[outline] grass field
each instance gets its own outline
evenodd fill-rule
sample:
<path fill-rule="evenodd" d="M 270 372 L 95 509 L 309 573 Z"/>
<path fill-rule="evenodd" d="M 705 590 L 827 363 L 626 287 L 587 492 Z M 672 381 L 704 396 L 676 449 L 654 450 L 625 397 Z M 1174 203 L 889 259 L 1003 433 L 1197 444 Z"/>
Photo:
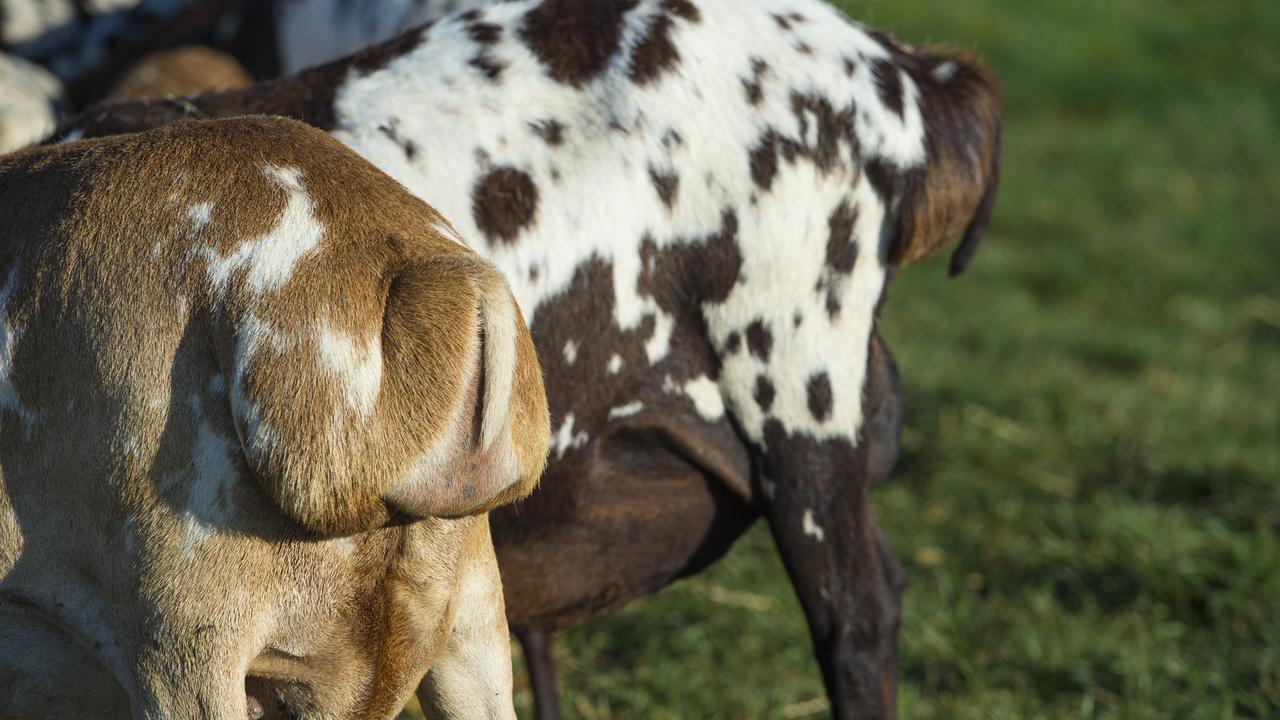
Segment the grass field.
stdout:
<path fill-rule="evenodd" d="M 916 41 L 944 40 L 977 49 L 1002 77 L 1006 99 L 1005 183 L 993 228 L 969 273 L 947 282 L 943 258 L 910 270 L 897 282 L 882 325 L 899 360 L 909 399 L 903 462 L 893 481 L 874 495 L 879 515 L 910 574 L 901 638 L 903 718 L 1280 718 L 1280 2 L 1177 0 L 901 0 L 845 4 L 852 15 Z M 757 527 L 712 571 L 560 637 L 557 649 L 567 716 L 585 718 L 792 718 L 823 715 L 822 688 L 801 615 L 764 527 Z"/>

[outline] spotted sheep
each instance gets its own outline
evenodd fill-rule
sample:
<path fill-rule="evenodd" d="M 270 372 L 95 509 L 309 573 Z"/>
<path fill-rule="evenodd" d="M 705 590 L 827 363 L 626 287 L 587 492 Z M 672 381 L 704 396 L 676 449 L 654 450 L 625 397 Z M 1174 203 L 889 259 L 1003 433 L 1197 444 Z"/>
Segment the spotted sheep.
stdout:
<path fill-rule="evenodd" d="M 892 273 L 961 237 L 950 267 L 957 273 L 970 261 L 991 214 L 998 179 L 1001 115 L 996 83 L 980 63 L 962 52 L 914 48 L 853 23 L 820 0 L 522 0 L 451 15 L 345 58 L 256 88 L 189 99 L 202 112 L 215 117 L 252 111 L 286 114 L 322 128 L 441 209 L 508 278 L 539 349 L 551 406 L 551 459 L 542 487 L 516 509 L 498 510 L 492 520 L 511 624 L 528 638 L 615 608 L 712 563 L 758 516 L 767 519 L 805 612 L 836 717 L 889 717 L 895 714 L 896 636 L 902 573 L 870 512 L 867 491 L 887 475 L 896 458 L 902 404 L 891 354 L 874 329 Z M 89 111 L 66 130 L 105 135 L 170 122 L 184 113 L 174 105 L 123 104 Z"/>
<path fill-rule="evenodd" d="M 292 120 L 241 117 L 17 152 L 0 159 L 0 558 L 0 717 L 392 718 L 422 680 L 422 702 L 443 718 L 513 717 L 507 626 L 486 511 L 528 494 L 544 466 L 550 423 L 535 350 L 508 287 L 496 270 L 457 242 L 457 233 L 438 213 L 326 135 Z"/>

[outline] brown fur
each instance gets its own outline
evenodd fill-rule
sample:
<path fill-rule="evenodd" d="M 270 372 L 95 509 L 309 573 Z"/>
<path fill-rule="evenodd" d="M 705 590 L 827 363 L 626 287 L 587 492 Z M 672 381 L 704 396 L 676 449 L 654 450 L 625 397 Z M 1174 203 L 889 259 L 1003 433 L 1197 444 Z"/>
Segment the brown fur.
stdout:
<path fill-rule="evenodd" d="M 189 46 L 152 53 L 145 57 L 131 68 L 116 84 L 108 98 L 115 100 L 124 100 L 189 95 L 203 92 L 241 88 L 252 84 L 252 80 L 246 70 L 231 56 L 210 48 L 199 46 Z"/>
<path fill-rule="evenodd" d="M 485 510 L 528 494 L 542 470 L 550 430 L 534 346 L 499 274 L 448 237 L 453 231 L 435 211 L 321 132 L 284 119 L 247 118 L 172 126 L 151 132 L 27 151 L 0 159 L 0 188 L 3 360 L 0 364 L 0 684 L 2 717 L 138 716 L 244 718 L 249 704 L 316 718 L 390 718 L 399 710 L 429 665 L 448 717 L 510 715 L 506 624 Z M 319 240 L 304 252 L 289 253 L 316 227 Z M 485 658 L 477 674 L 458 658 Z M 376 360 L 380 375 L 357 372 Z"/>

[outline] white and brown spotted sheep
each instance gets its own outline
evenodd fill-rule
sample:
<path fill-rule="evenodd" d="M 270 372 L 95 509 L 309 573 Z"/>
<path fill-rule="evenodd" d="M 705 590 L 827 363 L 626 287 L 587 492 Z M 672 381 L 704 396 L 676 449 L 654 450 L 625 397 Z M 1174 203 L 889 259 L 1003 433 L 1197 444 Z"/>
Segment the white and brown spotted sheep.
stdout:
<path fill-rule="evenodd" d="M 551 630 L 628 602 L 716 559 L 755 516 L 767 518 L 805 611 L 836 717 L 893 716 L 900 572 L 871 514 L 866 493 L 893 465 L 900 409 L 888 351 L 873 337 L 877 311 L 893 270 L 964 236 L 951 267 L 962 270 L 976 248 L 994 203 L 1000 151 L 1000 102 L 993 80 L 981 65 L 962 53 L 915 49 L 851 22 L 821 0 L 523 0 L 452 15 L 342 60 L 255 88 L 191 99 L 208 116 L 264 111 L 293 116 L 322 128 L 438 207 L 504 273 L 529 321 L 545 374 L 552 415 L 551 461 L 542 487 L 516 510 L 498 512 L 492 521 L 512 626 Z M 181 106 L 154 103 L 110 106 L 84 114 L 69 133 L 127 132 L 182 116 Z"/>

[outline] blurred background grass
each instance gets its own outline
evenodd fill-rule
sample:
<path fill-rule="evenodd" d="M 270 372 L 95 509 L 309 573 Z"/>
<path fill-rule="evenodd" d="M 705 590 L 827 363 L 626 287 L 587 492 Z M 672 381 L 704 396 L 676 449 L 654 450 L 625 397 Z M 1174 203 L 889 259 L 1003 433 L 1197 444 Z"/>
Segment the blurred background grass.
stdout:
<path fill-rule="evenodd" d="M 910 574 L 901 637 L 901 713 L 904 718 L 1280 718 L 1280 127 L 1280 2 L 1177 0 L 902 0 L 840 3 L 850 15 L 918 43 L 938 40 L 975 49 L 998 71 L 1006 98 L 1005 180 L 993 227 L 970 271 L 956 281 L 945 281 L 945 257 L 902 273 L 881 325 L 898 357 L 909 401 L 902 463 L 893 480 L 874 495 L 879 516 Z M 580 718 L 794 718 L 824 715 L 827 709 L 804 622 L 765 528 L 759 525 L 713 570 L 556 638 L 566 716 Z M 530 717 L 528 691 L 519 689 L 521 714 Z"/>

